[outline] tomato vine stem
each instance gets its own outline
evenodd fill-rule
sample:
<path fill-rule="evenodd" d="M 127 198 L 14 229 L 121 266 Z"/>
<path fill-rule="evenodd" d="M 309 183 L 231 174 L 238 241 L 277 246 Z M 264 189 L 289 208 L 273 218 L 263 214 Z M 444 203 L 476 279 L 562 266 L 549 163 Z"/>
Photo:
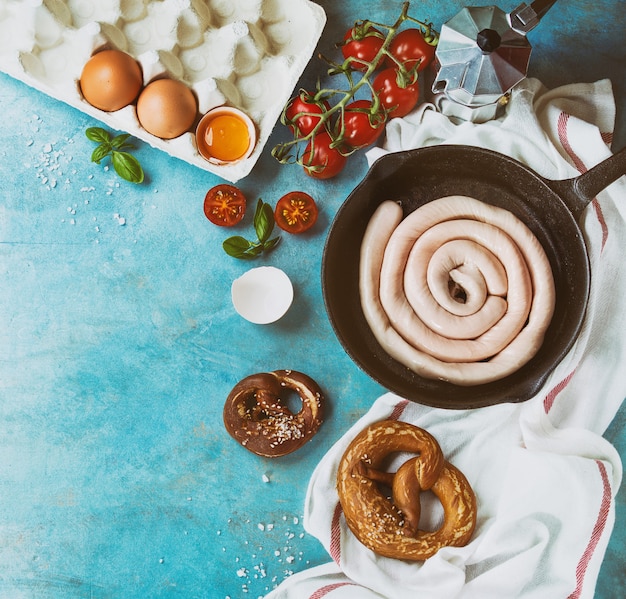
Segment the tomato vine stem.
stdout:
<path fill-rule="evenodd" d="M 276 145 L 272 150 L 272 155 L 283 164 L 293 162 L 313 168 L 310 163 L 314 154 L 315 137 L 326 130 L 333 138 L 330 147 L 337 150 L 344 156 L 348 156 L 359 149 L 346 146 L 344 142 L 345 127 L 344 123 L 346 106 L 353 101 L 361 89 L 368 88 L 371 96 L 371 106 L 368 111 L 372 126 L 387 118 L 385 110 L 372 84 L 372 77 L 384 60 L 389 59 L 395 63 L 398 85 L 403 88 L 415 84 L 418 78 L 418 69 L 419 63 L 408 69 L 389 52 L 389 48 L 397 32 L 406 21 L 418 25 L 426 42 L 434 47 L 438 42 L 438 34 L 431 23 L 426 23 L 409 15 L 409 4 L 406 0 L 396 21 L 392 25 L 365 20 L 356 21 L 354 27 L 366 32 L 371 27 L 387 30 L 382 44 L 372 61 L 356 60 L 349 55 L 341 64 L 333 61 L 320 53 L 317 57 L 329 65 L 326 74 L 331 78 L 337 75 L 344 75 L 347 81 L 347 88 L 322 87 L 319 77 L 316 86 L 316 92 L 310 94 L 312 102 L 321 108 L 320 112 L 301 111 L 289 120 L 285 114 L 289 105 L 285 106 L 281 115 L 281 123 L 294 129 L 294 138 Z M 297 119 L 304 116 L 316 118 L 316 123 L 306 135 L 301 135 L 295 123 Z M 293 157 L 292 150 L 305 142 L 310 143 L 309 164 L 303 163 L 302 156 L 298 151 Z M 336 135 L 330 125 L 337 114 Z M 323 106 L 332 99 L 337 101 L 329 108 Z M 361 78 L 355 81 L 354 75 L 358 71 Z M 366 69 L 361 71 L 365 63 Z M 353 63 L 359 64 L 359 69 Z"/>

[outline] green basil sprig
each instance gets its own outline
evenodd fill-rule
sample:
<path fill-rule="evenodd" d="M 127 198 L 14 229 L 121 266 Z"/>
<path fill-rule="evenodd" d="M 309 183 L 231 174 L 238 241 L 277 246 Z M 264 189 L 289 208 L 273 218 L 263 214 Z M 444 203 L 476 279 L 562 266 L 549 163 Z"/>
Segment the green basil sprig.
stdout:
<path fill-rule="evenodd" d="M 104 129 L 99 127 L 91 127 L 86 130 L 87 138 L 99 144 L 92 153 L 91 158 L 92 162 L 99 164 L 105 157 L 110 156 L 113 167 L 116 173 L 122 178 L 133 183 L 141 183 L 144 179 L 144 173 L 140 163 L 134 156 L 125 150 L 135 147 L 127 141 L 131 134 L 122 134 L 112 137 L 110 133 Z"/>
<path fill-rule="evenodd" d="M 271 205 L 266 203 L 259 199 L 257 204 L 253 221 L 254 227 L 257 237 L 257 241 L 250 241 L 241 236 L 233 236 L 226 239 L 223 243 L 223 249 L 229 255 L 235 258 L 247 260 L 254 259 L 264 252 L 268 252 L 276 247 L 280 240 L 278 236 L 270 238 L 272 232 L 275 224 L 274 214 Z"/>

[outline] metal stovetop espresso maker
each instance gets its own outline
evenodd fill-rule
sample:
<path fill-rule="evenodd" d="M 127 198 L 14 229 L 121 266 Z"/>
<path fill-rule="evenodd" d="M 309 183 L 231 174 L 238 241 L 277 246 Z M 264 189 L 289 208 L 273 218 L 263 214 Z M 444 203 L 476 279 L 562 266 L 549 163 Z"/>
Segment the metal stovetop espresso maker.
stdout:
<path fill-rule="evenodd" d="M 526 77 L 531 51 L 531 46 L 526 36 L 539 22 L 556 0 L 536 0 L 529 5 L 523 3 L 508 14 L 496 6 L 464 7 L 459 13 L 442 26 L 435 57 L 436 77 L 431 88 L 435 95 L 435 102 L 443 114 L 462 120 L 474 122 L 484 122 L 497 117 L 509 99 L 512 88 Z"/>

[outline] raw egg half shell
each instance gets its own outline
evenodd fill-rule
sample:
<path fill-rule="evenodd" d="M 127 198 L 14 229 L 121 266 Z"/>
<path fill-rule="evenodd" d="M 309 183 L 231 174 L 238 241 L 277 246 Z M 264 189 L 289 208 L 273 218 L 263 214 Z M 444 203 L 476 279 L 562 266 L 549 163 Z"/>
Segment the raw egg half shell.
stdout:
<path fill-rule="evenodd" d="M 256 143 L 256 129 L 254 123 L 250 117 L 242 111 L 232 107 L 221 106 L 206 113 L 199 122 L 196 131 L 196 141 L 198 150 L 202 157 L 211 163 L 221 165 L 235 163 L 250 156 Z"/>
<path fill-rule="evenodd" d="M 264 266 L 251 269 L 233 281 L 231 288 L 232 301 L 236 311 L 245 319 L 256 324 L 267 324 L 277 321 L 287 312 L 293 300 L 293 286 L 285 272 L 278 268 L 270 266 Z"/>

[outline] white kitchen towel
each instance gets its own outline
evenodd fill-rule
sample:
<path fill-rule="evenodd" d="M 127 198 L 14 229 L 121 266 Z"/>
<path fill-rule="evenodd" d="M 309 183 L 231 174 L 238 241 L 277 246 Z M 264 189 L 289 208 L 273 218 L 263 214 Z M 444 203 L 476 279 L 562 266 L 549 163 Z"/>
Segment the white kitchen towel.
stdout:
<path fill-rule="evenodd" d="M 388 393 L 377 399 L 370 410 L 328 451 L 312 475 L 306 495 L 304 527 L 319 539 L 333 561 L 293 575 L 268 595 L 268 599 L 357 598 L 500 599 L 593 598 L 597 576 L 614 523 L 614 497 L 621 483 L 622 465 L 616 450 L 602 436 L 626 396 L 626 265 L 622 258 L 626 240 L 626 178 L 622 177 L 603 191 L 589 204 L 580 220 L 591 260 L 592 288 L 583 328 L 577 342 L 535 397 L 521 404 L 504 404 L 473 410 L 446 410 L 422 406 Z M 477 527 L 471 541 L 463 548 L 444 548 L 425 562 L 411 563 L 377 556 L 361 544 L 347 528 L 338 499 L 335 481 L 338 463 L 350 440 L 369 423 L 388 418 L 409 422 L 428 430 L 437 438 L 447 459 L 463 471 L 476 493 L 478 509 Z M 476 145 L 511 155 L 551 180 L 576 176 L 609 156 L 615 113 L 611 83 L 605 80 L 590 84 L 574 84 L 549 91 L 535 79 L 527 79 L 515 90 L 505 115 L 496 120 L 478 125 L 470 123 L 455 124 L 428 103 L 411 114 L 388 123 L 385 146 L 368 152 L 370 161 L 387 152 L 444 143 Z M 442 509 L 424 493 L 423 513 L 432 514 L 425 525 L 436 525 Z"/>

